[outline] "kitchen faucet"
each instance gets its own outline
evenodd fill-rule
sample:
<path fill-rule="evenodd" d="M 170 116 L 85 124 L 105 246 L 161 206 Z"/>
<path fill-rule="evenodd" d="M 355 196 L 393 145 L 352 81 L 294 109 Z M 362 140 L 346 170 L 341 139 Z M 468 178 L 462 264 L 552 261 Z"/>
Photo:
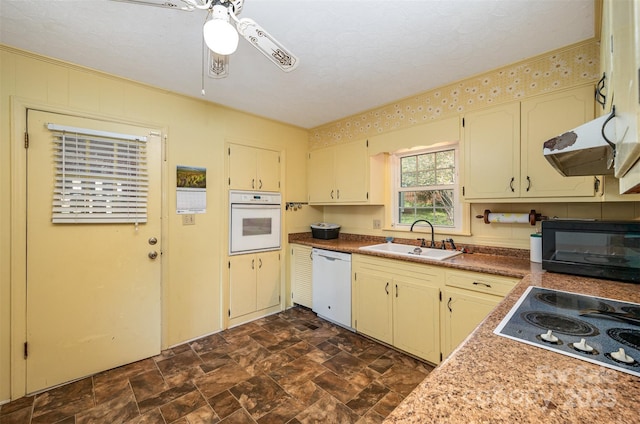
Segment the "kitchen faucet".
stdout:
<path fill-rule="evenodd" d="M 430 226 L 431 230 L 431 239 L 430 246 L 428 247 L 435 248 L 435 245 L 436 247 L 434 236 L 434 230 L 433 226 L 428 220 L 424 219 L 420 219 L 413 222 L 410 228 L 410 231 L 413 232 L 413 229 L 416 223 L 421 222 L 425 222 Z"/>

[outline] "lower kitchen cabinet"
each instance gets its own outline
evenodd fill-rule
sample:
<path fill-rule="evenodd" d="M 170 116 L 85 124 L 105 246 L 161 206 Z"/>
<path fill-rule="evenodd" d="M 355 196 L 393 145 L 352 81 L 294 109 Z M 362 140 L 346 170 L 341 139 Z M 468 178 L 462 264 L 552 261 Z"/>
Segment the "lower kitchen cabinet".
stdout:
<path fill-rule="evenodd" d="M 519 280 L 515 278 L 456 270 L 447 270 L 441 305 L 442 313 L 441 346 L 443 357 L 448 356 L 485 318 L 514 286 Z"/>
<path fill-rule="evenodd" d="M 393 321 L 391 288 L 393 277 L 387 273 L 361 268 L 354 271 L 353 288 L 354 292 L 355 304 L 352 309 L 354 320 L 354 327 L 357 331 L 379 340 L 388 344 L 393 344 Z M 352 267 L 355 267 L 353 256 L 352 258 Z"/>
<path fill-rule="evenodd" d="M 421 283 L 406 281 L 401 277 L 394 279 L 393 331 L 394 339 L 393 346 L 434 363 L 438 363 L 440 359 L 440 319 L 433 319 L 439 316 L 439 295 L 440 291 L 438 287 L 431 287 Z"/>
<path fill-rule="evenodd" d="M 312 295 L 313 291 L 312 286 L 312 247 L 303 245 L 291 244 L 291 251 L 290 273 L 291 289 L 291 296 L 292 302 L 309 308 L 313 308 L 313 302 Z"/>
<path fill-rule="evenodd" d="M 444 279 L 444 270 L 438 267 L 358 255 L 352 255 L 354 301 L 353 306 L 354 327 L 357 331 L 433 363 L 438 363 L 440 355 L 440 328 L 439 289 Z"/>
<path fill-rule="evenodd" d="M 230 295 L 229 310 L 229 317 L 232 319 L 273 307 L 279 306 L 281 289 L 280 251 L 273 251 L 256 254 L 238 255 L 229 258 L 229 291 Z"/>

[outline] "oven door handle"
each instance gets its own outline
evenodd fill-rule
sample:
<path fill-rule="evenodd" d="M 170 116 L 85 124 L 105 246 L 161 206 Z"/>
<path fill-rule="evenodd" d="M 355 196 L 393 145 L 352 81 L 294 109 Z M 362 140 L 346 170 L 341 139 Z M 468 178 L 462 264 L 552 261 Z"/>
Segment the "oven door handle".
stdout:
<path fill-rule="evenodd" d="M 244 209 L 248 210 L 263 209 L 261 210 L 268 209 L 280 209 L 282 205 L 278 204 L 277 205 L 273 204 L 232 204 L 231 207 L 234 210 L 239 210 Z"/>

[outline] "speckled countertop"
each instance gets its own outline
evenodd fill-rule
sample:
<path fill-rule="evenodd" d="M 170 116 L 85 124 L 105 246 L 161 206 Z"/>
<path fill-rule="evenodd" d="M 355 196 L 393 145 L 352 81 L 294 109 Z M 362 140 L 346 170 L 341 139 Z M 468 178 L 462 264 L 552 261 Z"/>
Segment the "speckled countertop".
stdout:
<path fill-rule="evenodd" d="M 508 256 L 484 253 L 464 254 L 445 261 L 434 261 L 441 265 L 524 278 L 465 341 L 430 374 L 387 418 L 383 423 L 546 423 L 640 423 L 640 378 L 493 334 L 495 328 L 530 285 L 632 302 L 640 304 L 640 285 L 544 272 L 539 264 L 531 263 L 517 252 Z M 372 244 L 370 240 L 317 240 L 302 236 L 289 241 L 335 250 L 357 253 L 361 245 Z"/>
<path fill-rule="evenodd" d="M 309 233 L 289 234 L 289 242 L 330 250 L 396 259 L 419 263 L 432 264 L 447 267 L 483 272 L 512 277 L 522 278 L 531 272 L 528 250 L 472 246 L 468 245 L 458 245 L 459 248 L 464 247 L 472 253 L 461 254 L 443 261 L 433 260 L 417 257 L 404 257 L 369 251 L 359 250 L 360 247 L 385 242 L 381 237 L 364 236 L 349 234 L 340 234 L 340 238 L 331 240 L 313 239 Z M 416 239 L 397 239 L 393 241 L 397 243 L 420 245 Z"/>

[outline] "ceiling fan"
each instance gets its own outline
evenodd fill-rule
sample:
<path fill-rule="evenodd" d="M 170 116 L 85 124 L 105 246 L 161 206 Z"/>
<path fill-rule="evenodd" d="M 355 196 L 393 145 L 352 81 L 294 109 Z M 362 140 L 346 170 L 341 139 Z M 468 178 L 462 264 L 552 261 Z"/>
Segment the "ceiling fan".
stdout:
<path fill-rule="evenodd" d="M 197 9 L 208 11 L 203 28 L 203 40 L 207 47 L 208 64 L 207 69 L 208 75 L 213 78 L 223 78 L 229 75 L 229 56 L 236 50 L 240 34 L 273 63 L 285 72 L 293 71 L 299 65 L 299 59 L 252 19 L 246 18 L 238 19 L 237 15 L 242 11 L 244 0 L 112 0 L 122 2 L 160 7 L 190 12 Z M 230 20 L 235 24 L 235 29 L 231 24 Z"/>

